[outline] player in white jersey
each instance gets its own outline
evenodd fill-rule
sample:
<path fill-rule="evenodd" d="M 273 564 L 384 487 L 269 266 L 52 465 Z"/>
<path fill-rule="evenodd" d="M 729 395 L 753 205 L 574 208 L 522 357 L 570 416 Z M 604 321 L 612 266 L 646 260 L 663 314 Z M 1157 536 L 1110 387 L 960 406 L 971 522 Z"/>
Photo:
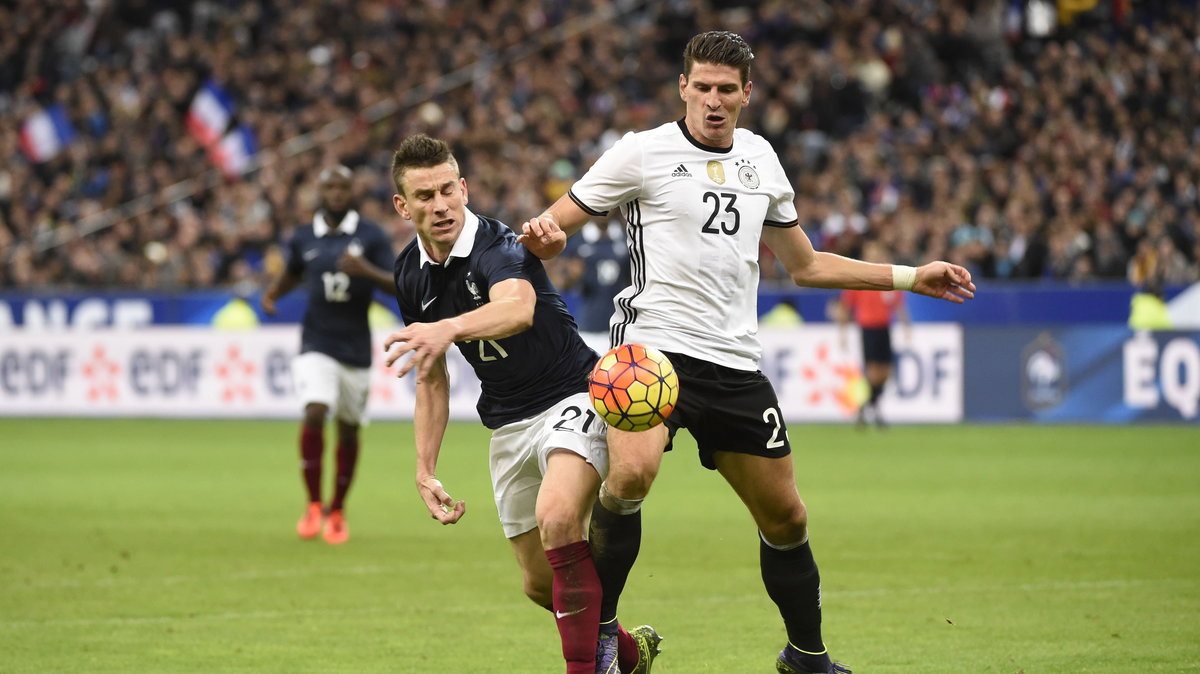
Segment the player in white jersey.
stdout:
<path fill-rule="evenodd" d="M 644 132 L 627 134 L 605 153 L 569 193 L 575 205 L 597 218 L 611 208 L 622 206 L 628 223 L 634 282 L 615 299 L 616 313 L 610 325 L 611 343 L 648 343 L 668 352 L 681 352 L 738 370 L 755 370 L 761 351 L 757 338 L 756 302 L 759 278 L 759 237 L 763 226 L 788 227 L 797 223 L 793 191 L 774 151 L 764 139 L 746 130 L 736 128 L 732 148 L 711 148 L 689 134 L 682 120 Z M 669 255 L 650 251 L 677 251 Z"/>
<path fill-rule="evenodd" d="M 807 510 L 797 491 L 787 432 L 772 385 L 758 369 L 757 311 L 758 247 L 761 239 L 772 251 L 798 285 L 823 288 L 908 290 L 958 303 L 973 296 L 974 284 L 965 268 L 937 261 L 918 268 L 868 263 L 814 250 L 797 221 L 792 188 L 771 146 L 758 135 L 736 128 L 737 117 L 751 98 L 750 65 L 754 55 L 741 36 L 715 30 L 695 36 L 686 47 L 678 91 L 687 108 L 683 120 L 621 138 L 556 204 L 523 225 L 522 241 L 541 258 L 554 257 L 585 221 L 620 206 L 627 217 L 631 254 L 632 286 L 618 296 L 611 326 L 612 343 L 642 342 L 668 353 L 681 379 L 677 408 L 664 425 L 637 434 L 609 428 L 610 468 L 593 511 L 591 538 L 593 550 L 602 545 L 613 565 L 598 569 L 606 598 L 601 621 L 615 620 L 617 602 L 640 543 L 640 507 L 660 467 L 663 452 L 676 430 L 686 427 L 697 441 L 703 465 L 720 472 L 746 505 L 758 526 L 762 580 L 784 620 L 789 642 L 775 660 L 778 672 L 834 674 L 850 671 L 829 658 L 821 634 L 820 580 L 808 541 Z"/>

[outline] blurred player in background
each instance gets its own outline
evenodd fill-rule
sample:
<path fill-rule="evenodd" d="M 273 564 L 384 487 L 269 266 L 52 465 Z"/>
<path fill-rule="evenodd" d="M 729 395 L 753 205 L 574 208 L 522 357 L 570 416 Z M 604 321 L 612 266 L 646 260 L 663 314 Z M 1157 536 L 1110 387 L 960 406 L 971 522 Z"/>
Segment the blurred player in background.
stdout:
<path fill-rule="evenodd" d="M 579 329 L 585 341 L 598 352 L 608 351 L 608 328 L 614 309 L 613 301 L 619 291 L 630 285 L 629 256 L 626 239 L 617 215 L 587 223 L 578 236 L 570 239 L 563 255 L 564 264 L 559 266 L 560 273 L 557 284 L 562 290 L 576 290 L 580 300 L 577 315 Z"/>
<path fill-rule="evenodd" d="M 789 642 L 776 658 L 777 671 L 831 674 L 850 671 L 829 658 L 821 633 L 820 577 L 808 541 L 807 512 L 797 490 L 788 435 L 774 389 L 758 368 L 757 296 L 760 237 L 798 285 L 824 288 L 907 289 L 956 302 L 973 296 L 970 274 L 961 267 L 937 261 L 918 268 L 873 264 L 816 251 L 798 224 L 793 188 L 768 141 L 735 125 L 752 92 L 749 74 L 753 53 L 741 36 L 715 30 L 695 36 L 688 42 L 678 86 L 686 110 L 684 118 L 648 131 L 627 134 L 599 158 L 589 171 L 543 214 L 524 223 L 521 240 L 542 259 L 555 256 L 586 221 L 621 206 L 629 223 L 634 284 L 618 295 L 611 333 L 613 344 L 635 342 L 657 347 L 669 356 L 681 381 L 677 407 L 665 424 L 640 433 L 609 430 L 610 467 L 593 512 L 591 535 L 604 588 L 604 622 L 616 616 L 617 601 L 640 547 L 640 510 L 675 431 L 686 427 L 698 443 L 702 465 L 718 471 L 744 501 L 758 527 L 761 576 L 784 621 Z"/>
<path fill-rule="evenodd" d="M 443 524 L 455 524 L 465 515 L 465 502 L 453 500 L 435 473 L 449 414 L 449 377 L 444 354 L 455 344 L 482 382 L 477 412 L 492 434 L 489 457 L 495 502 L 504 532 L 523 571 L 525 594 L 555 615 L 568 674 L 648 671 L 660 638 L 646 625 L 597 647 L 602 590 L 585 534 L 589 512 L 608 463 L 604 422 L 594 413 L 586 388 L 587 376 L 599 357 L 581 340 L 573 320 L 539 260 L 516 241 L 516 236 L 504 223 L 469 212 L 467 186 L 448 144 L 421 134 L 405 139 L 393 157 L 394 205 L 401 217 L 411 220 L 418 235 L 395 260 L 397 302 L 407 327 L 387 337 L 388 365 L 411 353 L 396 373 L 401 377 L 415 368 L 417 380 L 414 419 L 417 488 L 432 517 Z"/>
<path fill-rule="evenodd" d="M 324 539 L 331 544 L 345 543 L 349 536 L 343 507 L 354 476 L 359 449 L 359 429 L 364 421 L 369 387 L 372 348 L 367 316 L 375 290 L 382 287 L 389 295 L 395 292 L 388 269 L 394 254 L 389 238 L 379 225 L 362 218 L 353 206 L 352 171 L 341 165 L 324 170 L 319 177 L 320 206 L 311 223 L 297 227 L 288 245 L 286 269 L 261 296 L 262 308 L 269 314 L 275 314 L 277 299 L 302 284 L 308 297 L 303 320 L 300 354 L 292 361 L 293 379 L 305 412 L 300 438 L 301 467 L 308 503 L 296 529 L 301 538 L 312 539 L 324 530 Z M 337 427 L 336 477 L 331 500 L 323 507 L 321 488 L 325 422 L 332 409 Z"/>
<path fill-rule="evenodd" d="M 906 341 L 911 340 L 911 324 L 903 293 L 892 290 L 877 291 L 863 290 L 843 290 L 834 312 L 839 324 L 840 339 L 844 347 L 846 340 L 846 326 L 852 320 L 860 329 L 862 357 L 865 374 L 870 393 L 857 412 L 856 425 L 864 429 L 868 422 L 868 412 L 877 427 L 884 428 L 886 424 L 879 407 L 879 399 L 892 372 L 894 360 L 890 328 L 894 318 L 898 318 L 904 329 Z M 883 245 L 879 241 L 871 240 L 863 245 L 863 259 L 870 262 L 885 264 L 889 261 Z"/>

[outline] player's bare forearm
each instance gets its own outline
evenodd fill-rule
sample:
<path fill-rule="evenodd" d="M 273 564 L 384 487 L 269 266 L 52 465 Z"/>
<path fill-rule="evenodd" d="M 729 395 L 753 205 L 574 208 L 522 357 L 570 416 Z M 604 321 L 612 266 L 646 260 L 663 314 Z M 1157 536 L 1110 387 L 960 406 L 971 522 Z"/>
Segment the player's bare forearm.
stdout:
<path fill-rule="evenodd" d="M 886 290 L 892 288 L 891 265 L 869 263 L 815 250 L 804 231 L 797 226 L 782 228 L 765 226 L 762 231 L 762 240 L 787 270 L 792 281 L 800 286 L 831 289 Z"/>
<path fill-rule="evenodd" d="M 396 377 L 402 377 L 416 367 L 418 383 L 424 379 L 437 359 L 443 357 L 453 343 L 483 339 L 500 339 L 528 329 L 532 326 L 536 295 L 530 283 L 522 279 L 508 279 L 493 286 L 490 291 L 489 302 L 474 310 L 457 316 L 430 323 L 413 323 L 387 337 L 383 346 L 387 353 L 386 362 L 389 367 L 408 353 L 413 355 L 397 369 Z"/>
<path fill-rule="evenodd" d="M 528 330 L 533 324 L 534 311 L 536 304 L 536 294 L 531 284 L 526 281 L 518 279 L 510 279 L 493 286 L 489 293 L 489 302 L 478 308 L 452 319 L 456 322 L 456 332 L 454 341 L 464 341 L 484 339 L 500 339 Z"/>
<path fill-rule="evenodd" d="M 825 252 L 814 252 L 810 262 L 792 271 L 792 280 L 799 285 L 810 287 L 864 290 L 909 290 L 915 293 L 956 303 L 973 298 L 976 287 L 968 270 L 960 266 L 941 261 L 931 262 L 916 268 L 886 264 L 870 263 Z"/>
<path fill-rule="evenodd" d="M 261 296 L 260 301 L 265 312 L 272 315 L 276 314 L 276 301 L 301 284 L 303 278 L 290 272 L 286 272 L 274 280 Z"/>
<path fill-rule="evenodd" d="M 369 268 L 368 273 L 363 275 L 371 281 L 381 290 L 390 296 L 395 297 L 397 293 L 397 289 L 395 284 L 395 280 L 392 274 L 385 271 L 368 263 Z"/>
<path fill-rule="evenodd" d="M 396 289 L 394 279 L 391 274 L 372 263 L 361 255 L 351 254 L 347 251 L 339 260 L 339 270 L 351 275 L 366 278 L 386 293 L 392 296 L 396 295 Z"/>
<path fill-rule="evenodd" d="M 782 228 L 764 227 L 762 240 L 787 269 L 793 282 L 801 286 L 817 288 L 863 290 L 905 290 L 957 303 L 973 298 L 975 289 L 970 273 L 963 267 L 939 261 L 929 263 L 918 268 L 895 265 L 872 263 L 814 250 L 806 234 L 798 227 Z"/>
<path fill-rule="evenodd" d="M 432 518 L 444 524 L 455 524 L 465 513 L 465 502 L 453 500 L 436 474 L 437 463 L 449 417 L 449 381 L 443 358 L 433 374 L 417 385 L 414 415 L 414 430 L 416 449 L 416 461 L 415 480 L 417 489 Z"/>
<path fill-rule="evenodd" d="M 831 253 L 814 251 L 807 263 L 791 270 L 791 279 L 798 285 L 806 287 L 834 289 L 867 290 L 889 290 L 893 288 L 891 265 L 864 262 Z"/>

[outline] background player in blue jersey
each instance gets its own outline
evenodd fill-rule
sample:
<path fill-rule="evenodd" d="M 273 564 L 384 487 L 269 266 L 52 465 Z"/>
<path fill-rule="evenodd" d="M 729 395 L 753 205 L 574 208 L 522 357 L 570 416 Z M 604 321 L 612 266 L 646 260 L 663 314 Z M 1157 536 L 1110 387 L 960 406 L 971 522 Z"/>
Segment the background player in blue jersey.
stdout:
<path fill-rule="evenodd" d="M 790 641 L 776 657 L 776 669 L 783 674 L 839 674 L 850 670 L 830 659 L 822 638 L 820 576 L 809 544 L 808 511 L 797 490 L 789 436 L 773 386 L 758 368 L 757 307 L 759 245 L 764 242 L 798 285 L 831 288 L 909 290 L 955 302 L 972 297 L 975 286 L 965 268 L 935 261 L 918 268 L 868 263 L 814 250 L 798 221 L 792 185 L 768 141 L 736 125 L 740 112 L 750 102 L 752 50 L 740 36 L 721 30 L 693 36 L 687 45 L 677 91 L 685 105 L 684 119 L 619 139 L 548 211 L 524 224 L 522 240 L 543 259 L 563 250 L 563 232 L 573 233 L 589 219 L 621 206 L 626 212 L 634 282 L 619 295 L 610 329 L 613 344 L 637 342 L 661 349 L 673 362 L 680 384 L 678 403 L 666 424 L 637 434 L 610 429 L 611 470 L 602 487 L 591 523 L 593 543 L 605 592 L 605 613 L 615 613 L 617 598 L 637 555 L 640 536 L 640 508 L 656 476 L 672 434 L 685 427 L 696 440 L 703 466 L 718 471 L 747 507 L 758 528 L 760 571 L 767 592 L 778 608 Z"/>
<path fill-rule="evenodd" d="M 605 425 L 592 409 L 585 382 L 598 356 L 582 341 L 567 308 L 546 274 L 541 261 L 522 246 L 507 225 L 467 210 L 468 188 L 448 144 L 422 134 L 405 139 L 393 157 L 396 212 L 412 221 L 418 237 L 401 252 L 395 263 L 396 298 L 406 327 L 386 338 L 389 366 L 410 353 L 396 373 L 400 377 L 415 369 L 417 378 L 414 423 L 416 450 L 416 486 L 432 517 L 443 524 L 455 524 L 466 514 L 466 503 L 452 499 L 435 472 L 449 413 L 449 377 L 444 356 L 452 344 L 457 346 L 482 383 L 477 409 L 483 424 L 492 430 L 489 457 L 495 502 L 503 529 L 522 569 L 526 596 L 555 614 L 568 674 L 648 671 L 659 639 L 647 626 L 598 643 L 601 589 L 585 533 L 589 511 L 607 465 Z"/>
<path fill-rule="evenodd" d="M 626 239 L 617 215 L 587 223 L 576 237 L 571 238 L 563 255 L 564 264 L 559 266 L 559 287 L 564 290 L 573 290 L 579 294 L 579 304 L 576 315 L 581 335 L 592 348 L 602 352 L 608 349 L 608 337 L 609 321 L 614 309 L 613 301 L 618 292 L 630 284 L 629 256 Z"/>
<path fill-rule="evenodd" d="M 352 172 L 343 165 L 324 170 L 319 177 L 320 207 L 310 224 L 297 227 L 287 246 L 287 268 L 262 295 L 263 310 L 274 315 L 278 298 L 302 284 L 307 294 L 307 304 L 303 319 L 300 354 L 292 361 L 293 378 L 305 412 L 300 439 L 301 468 L 309 502 L 297 526 L 297 533 L 304 539 L 316 538 L 324 526 L 324 539 L 334 545 L 349 540 L 343 507 L 353 479 L 359 448 L 359 427 L 364 421 L 369 387 L 372 347 L 367 315 L 376 287 L 394 295 L 394 286 L 388 270 L 394 254 L 390 239 L 378 225 L 362 218 L 353 207 Z M 321 491 L 325 420 L 332 409 L 337 428 L 336 477 L 331 501 L 323 508 Z"/>

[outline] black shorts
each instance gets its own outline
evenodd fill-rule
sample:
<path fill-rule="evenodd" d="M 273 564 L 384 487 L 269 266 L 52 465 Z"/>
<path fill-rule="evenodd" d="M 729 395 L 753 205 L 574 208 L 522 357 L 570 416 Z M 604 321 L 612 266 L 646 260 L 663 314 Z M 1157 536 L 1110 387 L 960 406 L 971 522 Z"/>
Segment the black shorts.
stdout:
<path fill-rule="evenodd" d="M 892 364 L 894 356 L 890 336 L 890 330 L 887 326 L 880 328 L 861 328 L 861 338 L 864 363 L 877 363 Z"/>
<path fill-rule="evenodd" d="M 717 468 L 712 456 L 718 451 L 727 451 L 779 459 L 791 453 L 787 430 L 773 386 L 763 373 L 732 369 L 682 354 L 666 353 L 678 374 L 680 390 L 676 408 L 666 422 L 672 439 L 679 428 L 686 428 L 697 442 L 701 464 L 711 470 Z"/>

